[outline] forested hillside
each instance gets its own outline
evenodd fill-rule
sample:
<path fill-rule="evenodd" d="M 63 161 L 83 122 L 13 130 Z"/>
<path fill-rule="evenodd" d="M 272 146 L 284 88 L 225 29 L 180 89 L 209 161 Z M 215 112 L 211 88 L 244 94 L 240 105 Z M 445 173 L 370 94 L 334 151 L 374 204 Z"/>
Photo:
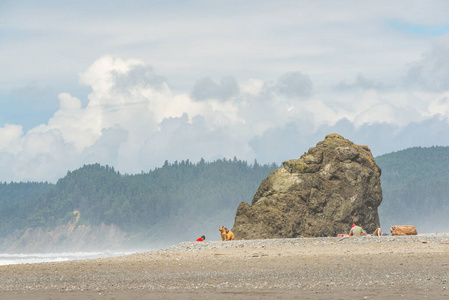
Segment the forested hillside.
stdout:
<path fill-rule="evenodd" d="M 0 183 L 0 237 L 21 236 L 27 228 L 42 228 L 50 230 L 59 225 L 67 224 L 74 221 L 74 210 L 81 211 L 77 225 L 97 226 L 103 224 L 116 226 L 129 235 L 127 242 L 129 246 L 150 245 L 157 247 L 195 239 L 204 233 L 209 241 L 219 239 L 218 227 L 223 225 L 232 228 L 237 207 L 242 200 L 250 203 L 262 180 L 278 167 L 274 164 L 270 165 L 249 164 L 243 160 L 223 160 L 211 162 L 201 161 L 197 163 L 186 161 L 170 163 L 166 162 L 163 166 L 145 173 L 131 175 L 121 174 L 110 167 L 97 164 L 84 166 L 77 170 L 69 172 L 55 184 L 30 182 L 24 183 Z M 384 232 L 388 232 L 391 225 L 415 225 L 420 233 L 449 231 L 449 147 L 432 147 L 428 148 L 412 148 L 375 158 L 382 170 L 381 180 L 383 192 L 383 201 L 379 209 L 381 225 Z"/>
<path fill-rule="evenodd" d="M 0 217 L 1 221 L 0 232 L 0 237 L 2 237 L 18 230 L 25 228 L 28 224 L 24 221 L 38 209 L 39 205 L 37 200 L 39 196 L 48 194 L 53 189 L 55 185 L 50 183 L 24 182 L 17 183 L 11 182 L 13 183 L 0 183 Z"/>
<path fill-rule="evenodd" d="M 20 182 L 18 183 L 12 182 L 10 183 L 0 183 L 0 209 L 16 204 L 24 200 L 32 198 L 50 191 L 55 185 L 45 182 L 46 183 L 30 182 Z"/>
<path fill-rule="evenodd" d="M 389 232 L 390 225 L 415 225 L 419 232 L 449 232 L 449 147 L 434 147 L 426 148 L 416 147 L 376 157 L 376 161 L 382 170 L 381 181 L 383 193 L 383 201 L 379 209 L 380 219 L 383 230 Z"/>
<path fill-rule="evenodd" d="M 85 166 L 69 173 L 48 190 L 35 187 L 35 194 L 21 195 L 27 199 L 8 200 L 9 206 L 8 215 L 0 211 L 0 217 L 6 221 L 0 230 L 2 236 L 15 231 L 23 232 L 28 227 L 38 227 L 49 228 L 69 222 L 74 218 L 73 211 L 79 209 L 81 217 L 78 224 L 98 225 L 102 223 L 116 225 L 131 235 L 130 244 L 164 244 L 195 239 L 204 233 L 208 239 L 219 239 L 218 227 L 223 225 L 232 227 L 237 206 L 243 201 L 250 202 L 261 181 L 279 166 L 273 165 L 260 165 L 256 162 L 250 166 L 246 161 L 235 160 L 219 160 L 209 163 L 203 160 L 195 164 L 187 160 L 171 164 L 167 162 L 161 167 L 146 173 L 131 175 L 122 175 L 110 167 L 97 164 Z"/>

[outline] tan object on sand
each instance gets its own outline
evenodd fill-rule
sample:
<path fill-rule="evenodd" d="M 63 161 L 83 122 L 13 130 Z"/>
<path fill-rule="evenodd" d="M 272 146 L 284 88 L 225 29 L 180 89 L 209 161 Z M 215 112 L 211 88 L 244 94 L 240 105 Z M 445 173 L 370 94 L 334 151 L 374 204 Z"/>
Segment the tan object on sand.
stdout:
<path fill-rule="evenodd" d="M 223 226 L 219 228 L 219 230 L 221 235 L 222 241 L 226 241 L 233 240 L 235 239 L 234 234 L 232 231 L 228 230 Z"/>
<path fill-rule="evenodd" d="M 390 233 L 392 236 L 409 235 L 417 235 L 417 231 L 415 227 L 416 226 L 408 225 L 396 225 L 390 227 Z"/>

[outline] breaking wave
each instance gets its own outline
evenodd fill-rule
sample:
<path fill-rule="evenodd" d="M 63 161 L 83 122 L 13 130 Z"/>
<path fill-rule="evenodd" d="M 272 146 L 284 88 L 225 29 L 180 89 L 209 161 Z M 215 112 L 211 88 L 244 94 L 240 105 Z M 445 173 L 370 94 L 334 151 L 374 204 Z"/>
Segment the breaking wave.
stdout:
<path fill-rule="evenodd" d="M 10 254 L 0 253 L 0 265 L 26 264 L 33 263 L 54 262 L 58 262 L 76 260 L 90 259 L 121 256 L 131 254 L 136 252 L 126 252 L 106 251 L 101 252 L 75 252 L 53 253 L 46 253 L 24 254 Z"/>

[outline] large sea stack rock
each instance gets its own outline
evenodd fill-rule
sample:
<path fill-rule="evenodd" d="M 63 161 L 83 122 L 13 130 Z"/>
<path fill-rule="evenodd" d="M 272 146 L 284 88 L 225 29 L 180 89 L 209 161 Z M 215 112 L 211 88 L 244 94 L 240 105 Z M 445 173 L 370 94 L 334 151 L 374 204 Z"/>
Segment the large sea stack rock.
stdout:
<path fill-rule="evenodd" d="M 282 238 L 305 236 L 313 237 L 322 236 L 336 236 L 337 234 L 349 232 L 354 217 L 358 218 L 361 225 L 370 233 L 380 226 L 377 209 L 382 200 L 382 193 L 380 181 L 381 170 L 376 163 L 370 150 L 367 146 L 359 146 L 337 134 L 328 134 L 326 138 L 299 158 L 283 162 L 283 166 L 270 174 L 261 184 L 250 205 L 244 202 L 240 204 L 237 210 L 233 231 L 237 239 Z"/>

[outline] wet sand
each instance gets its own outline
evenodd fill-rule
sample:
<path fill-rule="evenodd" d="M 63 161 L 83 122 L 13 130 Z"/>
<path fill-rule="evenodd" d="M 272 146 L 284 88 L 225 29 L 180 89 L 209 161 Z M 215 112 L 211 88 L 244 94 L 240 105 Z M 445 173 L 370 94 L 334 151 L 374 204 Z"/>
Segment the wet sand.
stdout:
<path fill-rule="evenodd" d="M 5 300 L 30 299 L 205 299 L 408 299 L 449 299 L 449 234 L 435 236 L 393 237 L 312 238 L 219 242 L 185 243 L 160 251 L 140 253 L 122 257 L 64 262 L 0 266 L 0 297 Z"/>

